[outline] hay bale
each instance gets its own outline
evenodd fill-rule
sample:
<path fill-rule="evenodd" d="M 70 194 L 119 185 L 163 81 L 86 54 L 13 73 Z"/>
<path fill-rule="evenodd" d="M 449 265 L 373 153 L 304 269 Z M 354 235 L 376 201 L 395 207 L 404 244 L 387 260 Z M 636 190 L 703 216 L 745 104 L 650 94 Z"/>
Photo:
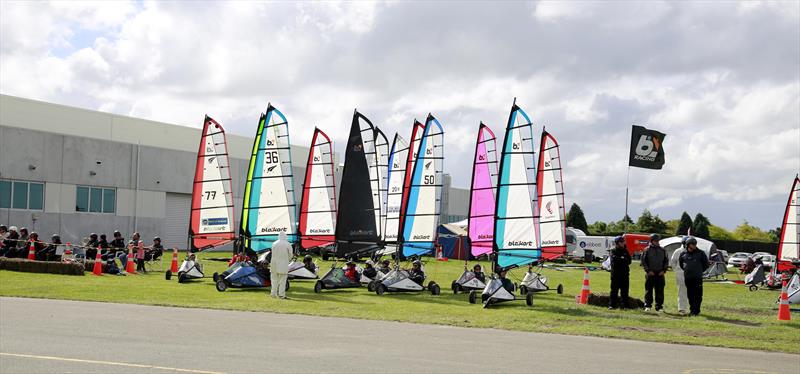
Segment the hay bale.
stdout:
<path fill-rule="evenodd" d="M 605 307 L 607 308 L 609 305 L 610 294 L 600 293 L 596 294 L 590 292 L 587 303 L 590 305 Z M 626 308 L 631 309 L 640 309 L 644 308 L 644 302 L 637 298 L 629 297 L 629 302 Z"/>
<path fill-rule="evenodd" d="M 66 263 L 62 262 L 30 261 L 25 259 L 15 258 L 0 258 L 0 270 L 4 270 L 37 273 L 44 273 L 66 275 L 84 275 L 84 269 L 82 265 L 78 263 Z"/>

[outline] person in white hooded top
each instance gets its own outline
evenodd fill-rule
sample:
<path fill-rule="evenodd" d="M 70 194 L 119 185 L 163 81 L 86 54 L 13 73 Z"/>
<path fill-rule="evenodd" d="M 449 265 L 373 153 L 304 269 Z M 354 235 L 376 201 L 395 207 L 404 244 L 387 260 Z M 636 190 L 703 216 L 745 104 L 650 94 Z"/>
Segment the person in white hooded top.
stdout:
<path fill-rule="evenodd" d="M 679 265 L 679 259 L 682 253 L 686 252 L 685 244 L 688 237 L 684 235 L 681 247 L 676 249 L 670 259 L 670 267 L 675 271 L 676 285 L 678 289 L 678 308 L 680 314 L 685 314 L 689 308 L 687 289 L 685 283 L 683 270 Z"/>
<path fill-rule="evenodd" d="M 278 240 L 272 244 L 270 265 L 271 293 L 271 297 L 278 297 L 282 299 L 286 298 L 285 292 L 288 275 L 288 268 L 289 262 L 292 256 L 292 246 L 288 241 L 285 232 L 280 232 L 278 236 Z"/>

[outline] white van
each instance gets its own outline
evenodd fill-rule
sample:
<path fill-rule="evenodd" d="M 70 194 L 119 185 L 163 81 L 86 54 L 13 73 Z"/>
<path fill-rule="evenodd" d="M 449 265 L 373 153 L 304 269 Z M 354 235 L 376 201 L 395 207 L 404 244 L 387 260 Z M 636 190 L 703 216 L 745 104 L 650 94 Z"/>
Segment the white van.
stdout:
<path fill-rule="evenodd" d="M 605 256 L 613 241 L 613 237 L 605 236 L 591 236 L 587 235 L 581 230 L 568 227 L 566 235 L 567 243 L 567 256 L 571 258 L 584 258 L 585 254 L 585 250 L 592 250 L 595 257 L 601 258 Z"/>

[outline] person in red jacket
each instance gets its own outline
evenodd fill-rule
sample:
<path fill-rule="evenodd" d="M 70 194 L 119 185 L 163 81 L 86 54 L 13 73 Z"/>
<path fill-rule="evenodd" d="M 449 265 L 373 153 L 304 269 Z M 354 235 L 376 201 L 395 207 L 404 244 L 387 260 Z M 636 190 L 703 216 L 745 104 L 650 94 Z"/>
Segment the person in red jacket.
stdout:
<path fill-rule="evenodd" d="M 346 264 L 345 275 L 347 278 L 353 282 L 358 282 L 359 279 L 355 264 L 353 261 L 348 261 Z"/>

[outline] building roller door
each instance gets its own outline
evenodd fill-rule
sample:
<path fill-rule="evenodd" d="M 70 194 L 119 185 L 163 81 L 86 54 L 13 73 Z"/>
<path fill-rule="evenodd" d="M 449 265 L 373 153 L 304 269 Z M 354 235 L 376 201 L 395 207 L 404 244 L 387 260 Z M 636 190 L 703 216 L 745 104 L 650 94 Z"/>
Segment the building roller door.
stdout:
<path fill-rule="evenodd" d="M 187 246 L 188 229 L 191 204 L 191 194 L 170 193 L 166 193 L 165 232 L 162 238 L 162 243 L 167 250 L 177 246 L 180 249 L 185 250 Z"/>

